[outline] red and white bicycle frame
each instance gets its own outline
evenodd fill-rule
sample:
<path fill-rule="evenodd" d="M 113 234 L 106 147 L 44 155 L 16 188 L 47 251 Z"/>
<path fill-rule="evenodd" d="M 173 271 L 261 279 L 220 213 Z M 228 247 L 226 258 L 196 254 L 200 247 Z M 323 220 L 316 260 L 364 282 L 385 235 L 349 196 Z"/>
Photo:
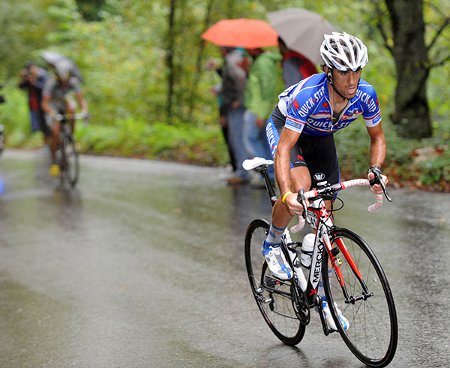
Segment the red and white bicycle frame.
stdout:
<path fill-rule="evenodd" d="M 307 280 L 300 263 L 296 259 L 298 256 L 296 252 L 289 250 L 289 255 L 294 266 L 294 270 L 301 288 L 304 292 L 308 290 L 309 297 L 315 294 L 321 277 L 321 272 L 324 246 L 328 255 L 328 261 L 333 264 L 337 279 L 347 297 L 345 285 L 345 281 L 339 268 L 340 263 L 342 263 L 337 254 L 341 253 L 347 261 L 366 292 L 367 290 L 366 286 L 361 274 L 341 238 L 330 239 L 331 231 L 334 225 L 331 213 L 326 207 L 324 199 L 318 198 L 313 201 L 307 208 L 306 215 L 306 220 L 316 232 L 315 242 L 312 256 L 311 257 L 311 266 Z M 354 179 L 333 185 L 333 189 L 337 192 L 355 186 L 370 186 L 368 179 Z M 368 207 L 368 212 L 373 212 L 382 206 L 383 199 L 382 195 L 377 194 L 375 203 Z M 291 228 L 292 233 L 299 232 L 303 227 L 306 221 L 299 215 L 299 223 Z M 315 188 L 311 191 L 304 193 L 305 198 L 317 198 L 319 193 Z M 286 228 L 284 236 L 287 245 L 292 242 L 289 231 Z M 339 252 L 333 250 L 332 243 L 334 242 L 337 246 Z"/>

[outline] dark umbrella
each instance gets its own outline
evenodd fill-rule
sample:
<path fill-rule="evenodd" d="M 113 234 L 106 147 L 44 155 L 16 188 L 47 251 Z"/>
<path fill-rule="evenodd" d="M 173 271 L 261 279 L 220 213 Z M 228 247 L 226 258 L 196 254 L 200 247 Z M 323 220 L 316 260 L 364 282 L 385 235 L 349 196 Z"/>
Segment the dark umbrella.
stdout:
<path fill-rule="evenodd" d="M 77 78 L 81 81 L 83 80 L 79 69 L 75 62 L 71 59 L 55 52 L 47 51 L 42 51 L 41 56 L 47 63 L 53 67 L 54 67 L 60 62 L 65 61 L 63 62 L 68 62 L 71 66 L 71 72 L 73 76 Z"/>
<path fill-rule="evenodd" d="M 319 14 L 304 9 L 296 8 L 290 8 L 282 10 L 268 13 L 269 22 L 283 40 L 288 48 L 298 52 L 305 56 L 315 64 L 319 64 L 323 62 L 320 55 L 320 46 L 324 38 L 324 34 L 328 34 L 332 32 L 334 27 Z"/>

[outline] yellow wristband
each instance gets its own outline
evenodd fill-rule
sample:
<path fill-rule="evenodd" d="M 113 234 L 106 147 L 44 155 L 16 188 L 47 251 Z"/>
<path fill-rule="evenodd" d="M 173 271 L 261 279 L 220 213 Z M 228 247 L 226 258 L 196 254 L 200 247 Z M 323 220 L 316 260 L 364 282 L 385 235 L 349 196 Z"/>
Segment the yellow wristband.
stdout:
<path fill-rule="evenodd" d="M 282 203 L 286 204 L 285 203 L 287 202 L 285 202 L 288 195 L 293 194 L 291 191 L 289 191 L 283 195 L 282 199 Z"/>

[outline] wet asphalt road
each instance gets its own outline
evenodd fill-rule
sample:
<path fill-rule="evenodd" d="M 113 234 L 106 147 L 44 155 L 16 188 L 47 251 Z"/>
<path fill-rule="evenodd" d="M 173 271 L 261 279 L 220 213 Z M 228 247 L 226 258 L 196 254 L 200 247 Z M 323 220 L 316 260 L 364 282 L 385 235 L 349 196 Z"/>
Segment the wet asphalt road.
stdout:
<path fill-rule="evenodd" d="M 81 181 L 75 191 L 62 190 L 47 175 L 45 152 L 7 152 L 0 159 L 0 361 L 1 368 L 72 367 L 206 367 L 362 367 L 336 333 L 326 338 L 321 332 L 318 318 L 314 318 L 303 341 L 294 349 L 280 343 L 265 324 L 250 293 L 244 264 L 243 240 L 247 222 L 256 217 L 269 217 L 270 207 L 265 192 L 244 187 L 234 189 L 226 186 L 224 180 L 228 172 L 224 169 L 204 168 L 157 162 L 82 156 Z M 385 205 L 379 213 L 370 216 L 365 209 L 372 199 L 367 189 L 353 189 L 344 194 L 345 206 L 338 216 L 338 223 L 356 230 L 372 245 L 388 276 L 394 294 L 399 320 L 399 346 L 391 367 L 450 367 L 450 218 L 450 195 L 391 190 L 395 203 Z"/>

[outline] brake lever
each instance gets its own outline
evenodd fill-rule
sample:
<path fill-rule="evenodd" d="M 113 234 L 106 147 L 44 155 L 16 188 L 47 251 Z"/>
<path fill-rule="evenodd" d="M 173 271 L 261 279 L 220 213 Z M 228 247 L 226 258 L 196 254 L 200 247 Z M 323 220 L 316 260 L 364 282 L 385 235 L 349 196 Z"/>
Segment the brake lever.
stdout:
<path fill-rule="evenodd" d="M 307 206 L 305 197 L 304 192 L 305 194 L 304 189 L 302 189 L 298 192 L 297 201 L 301 203 L 303 207 L 303 212 L 301 216 L 306 220 L 306 222 L 310 223 L 310 222 L 307 215 L 306 217 Z"/>
<path fill-rule="evenodd" d="M 381 174 L 375 171 L 372 171 L 372 172 L 375 176 L 375 178 L 369 181 L 370 185 L 372 186 L 376 184 L 379 184 L 381 187 L 383 191 L 384 195 L 389 202 L 392 202 L 392 200 L 390 196 L 389 195 L 388 191 L 384 182 L 382 179 Z"/>
<path fill-rule="evenodd" d="M 388 191 L 384 182 L 380 179 L 379 181 L 382 188 L 384 194 L 386 198 L 389 202 L 392 202 L 392 200 L 390 196 L 389 195 Z"/>

